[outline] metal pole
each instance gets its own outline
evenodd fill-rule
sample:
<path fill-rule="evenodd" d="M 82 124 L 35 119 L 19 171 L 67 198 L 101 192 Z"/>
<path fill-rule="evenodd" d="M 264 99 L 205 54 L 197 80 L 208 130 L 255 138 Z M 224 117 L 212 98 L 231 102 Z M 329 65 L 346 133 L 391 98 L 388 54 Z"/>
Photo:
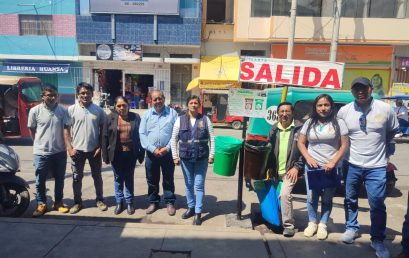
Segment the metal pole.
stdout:
<path fill-rule="evenodd" d="M 341 14 L 342 4 L 342 0 L 334 0 L 336 3 L 334 13 L 334 18 L 333 29 L 331 45 L 330 54 L 330 61 L 332 62 L 336 62 L 337 52 L 337 48 L 339 37 L 340 20 Z"/>
<path fill-rule="evenodd" d="M 111 38 L 114 43 L 115 43 L 116 39 L 116 34 L 115 19 L 115 14 L 111 14 Z"/>
<path fill-rule="evenodd" d="M 296 17 L 297 1 L 298 0 L 292 0 L 291 4 L 290 15 L 290 32 L 288 40 L 287 55 L 287 59 L 292 59 L 293 54 L 293 50 L 295 34 Z"/>
<path fill-rule="evenodd" d="M 240 150 L 239 163 L 238 187 L 237 208 L 237 220 L 241 220 L 242 210 L 242 203 L 243 205 L 242 198 L 243 189 L 244 169 L 244 147 L 246 135 L 246 132 L 248 117 L 244 117 L 243 123 L 242 136 L 243 141 L 242 146 Z"/>
<path fill-rule="evenodd" d="M 287 59 L 292 59 L 293 53 L 294 42 L 295 34 L 296 16 L 297 4 L 297 0 L 293 0 L 291 1 L 290 18 L 290 32 L 288 40 L 287 53 Z M 283 89 L 281 98 L 281 102 L 287 101 L 286 100 L 288 89 L 288 85 L 285 85 Z"/>
<path fill-rule="evenodd" d="M 157 25 L 158 27 L 157 22 L 157 15 L 154 15 L 153 33 L 153 39 L 156 45 L 158 41 L 158 30 Z"/>

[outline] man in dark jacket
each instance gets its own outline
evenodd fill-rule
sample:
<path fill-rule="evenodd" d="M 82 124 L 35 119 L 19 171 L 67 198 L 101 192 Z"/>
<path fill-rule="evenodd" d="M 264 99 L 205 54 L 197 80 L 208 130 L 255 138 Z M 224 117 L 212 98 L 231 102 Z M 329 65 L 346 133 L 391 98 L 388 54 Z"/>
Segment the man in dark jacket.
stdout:
<path fill-rule="evenodd" d="M 287 237 L 292 237 L 295 233 L 292 200 L 292 191 L 297 181 L 299 172 L 304 168 L 304 163 L 301 154 L 298 149 L 297 144 L 298 133 L 303 125 L 293 120 L 293 112 L 294 110 L 292 104 L 288 102 L 282 102 L 277 106 L 278 119 L 278 123 L 272 126 L 269 135 L 269 140 L 273 146 L 273 150 L 270 156 L 269 166 L 275 178 L 283 181 L 280 194 L 282 220 L 284 228 L 283 235 Z"/>

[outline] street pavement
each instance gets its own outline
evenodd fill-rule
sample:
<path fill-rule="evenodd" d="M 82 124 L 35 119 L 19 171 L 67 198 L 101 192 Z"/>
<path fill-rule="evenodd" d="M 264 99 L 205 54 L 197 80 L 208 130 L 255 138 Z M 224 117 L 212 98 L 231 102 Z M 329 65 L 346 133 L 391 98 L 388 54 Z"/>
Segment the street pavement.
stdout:
<path fill-rule="evenodd" d="M 87 165 L 83 182 L 83 197 L 85 208 L 75 215 L 59 213 L 51 210 L 54 188 L 54 181 L 47 181 L 49 211 L 43 217 L 34 219 L 31 215 L 36 205 L 35 198 L 35 180 L 32 162 L 32 149 L 30 141 L 11 140 L 7 141 L 20 155 L 22 171 L 18 174 L 29 182 L 31 201 L 29 209 L 21 218 L 0 218 L 0 257 L 139 257 L 144 258 L 181 257 L 259 257 L 290 258 L 301 257 L 312 258 L 329 257 L 333 258 L 350 257 L 376 257 L 370 246 L 370 231 L 369 208 L 366 198 L 359 199 L 360 210 L 359 217 L 361 237 L 353 244 L 349 245 L 344 244 L 339 240 L 344 229 L 344 220 L 343 198 L 339 196 L 335 197 L 333 210 L 328 227 L 330 232 L 328 239 L 324 241 L 304 237 L 302 232 L 308 223 L 305 194 L 294 194 L 294 212 L 298 231 L 293 238 L 286 238 L 269 230 L 266 226 L 251 220 L 254 208 L 258 206 L 258 199 L 254 192 L 243 189 L 243 203 L 242 220 L 236 220 L 237 205 L 238 177 L 222 177 L 213 173 L 213 166 L 209 166 L 206 181 L 206 194 L 202 226 L 192 226 L 192 219 L 182 220 L 181 215 L 187 209 L 184 194 L 184 181 L 180 167 L 176 167 L 175 176 L 177 214 L 172 217 L 167 215 L 165 205 L 154 214 L 146 215 L 144 210 L 148 205 L 146 198 L 147 188 L 144 165 L 138 165 L 135 172 L 135 201 L 136 211 L 134 215 L 128 215 L 126 211 L 119 215 L 114 215 L 115 200 L 114 195 L 113 173 L 109 165 L 103 165 L 104 194 L 105 200 L 109 207 L 108 211 L 102 212 L 95 207 L 95 192 L 91 175 Z M 387 238 L 385 242 L 392 254 L 397 254 L 400 250 L 401 230 L 406 208 L 409 178 L 407 162 L 409 143 L 399 143 L 396 147 L 396 153 L 391 160 L 398 167 L 396 188 L 386 200 L 387 210 Z M 68 163 L 64 191 L 64 201 L 69 207 L 73 204 L 72 181 L 70 163 Z M 229 135 L 241 138 L 241 131 L 216 127 L 215 135 Z"/>

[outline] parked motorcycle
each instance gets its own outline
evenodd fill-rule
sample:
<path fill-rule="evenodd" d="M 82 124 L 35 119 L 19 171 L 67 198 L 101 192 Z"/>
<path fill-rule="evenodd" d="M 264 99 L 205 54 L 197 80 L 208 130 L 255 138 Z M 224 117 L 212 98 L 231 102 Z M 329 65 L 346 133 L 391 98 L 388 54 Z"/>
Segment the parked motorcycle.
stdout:
<path fill-rule="evenodd" d="M 4 144 L 0 144 L 0 217 L 18 217 L 22 215 L 27 209 L 29 205 L 30 201 L 30 196 L 28 190 L 29 186 L 25 180 L 15 174 L 19 171 L 20 162 L 17 153 L 13 149 L 8 146 Z"/>

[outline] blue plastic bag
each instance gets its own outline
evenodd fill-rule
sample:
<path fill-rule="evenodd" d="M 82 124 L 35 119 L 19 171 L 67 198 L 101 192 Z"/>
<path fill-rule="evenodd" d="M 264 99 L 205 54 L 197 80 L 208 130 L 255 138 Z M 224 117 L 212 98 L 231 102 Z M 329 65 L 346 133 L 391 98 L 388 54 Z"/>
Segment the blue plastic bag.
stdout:
<path fill-rule="evenodd" d="M 281 226 L 280 213 L 280 208 L 279 193 L 277 188 L 278 184 L 273 182 L 271 179 L 266 181 L 254 181 L 254 189 L 259 199 L 261 210 L 262 215 L 263 219 L 273 225 Z"/>

